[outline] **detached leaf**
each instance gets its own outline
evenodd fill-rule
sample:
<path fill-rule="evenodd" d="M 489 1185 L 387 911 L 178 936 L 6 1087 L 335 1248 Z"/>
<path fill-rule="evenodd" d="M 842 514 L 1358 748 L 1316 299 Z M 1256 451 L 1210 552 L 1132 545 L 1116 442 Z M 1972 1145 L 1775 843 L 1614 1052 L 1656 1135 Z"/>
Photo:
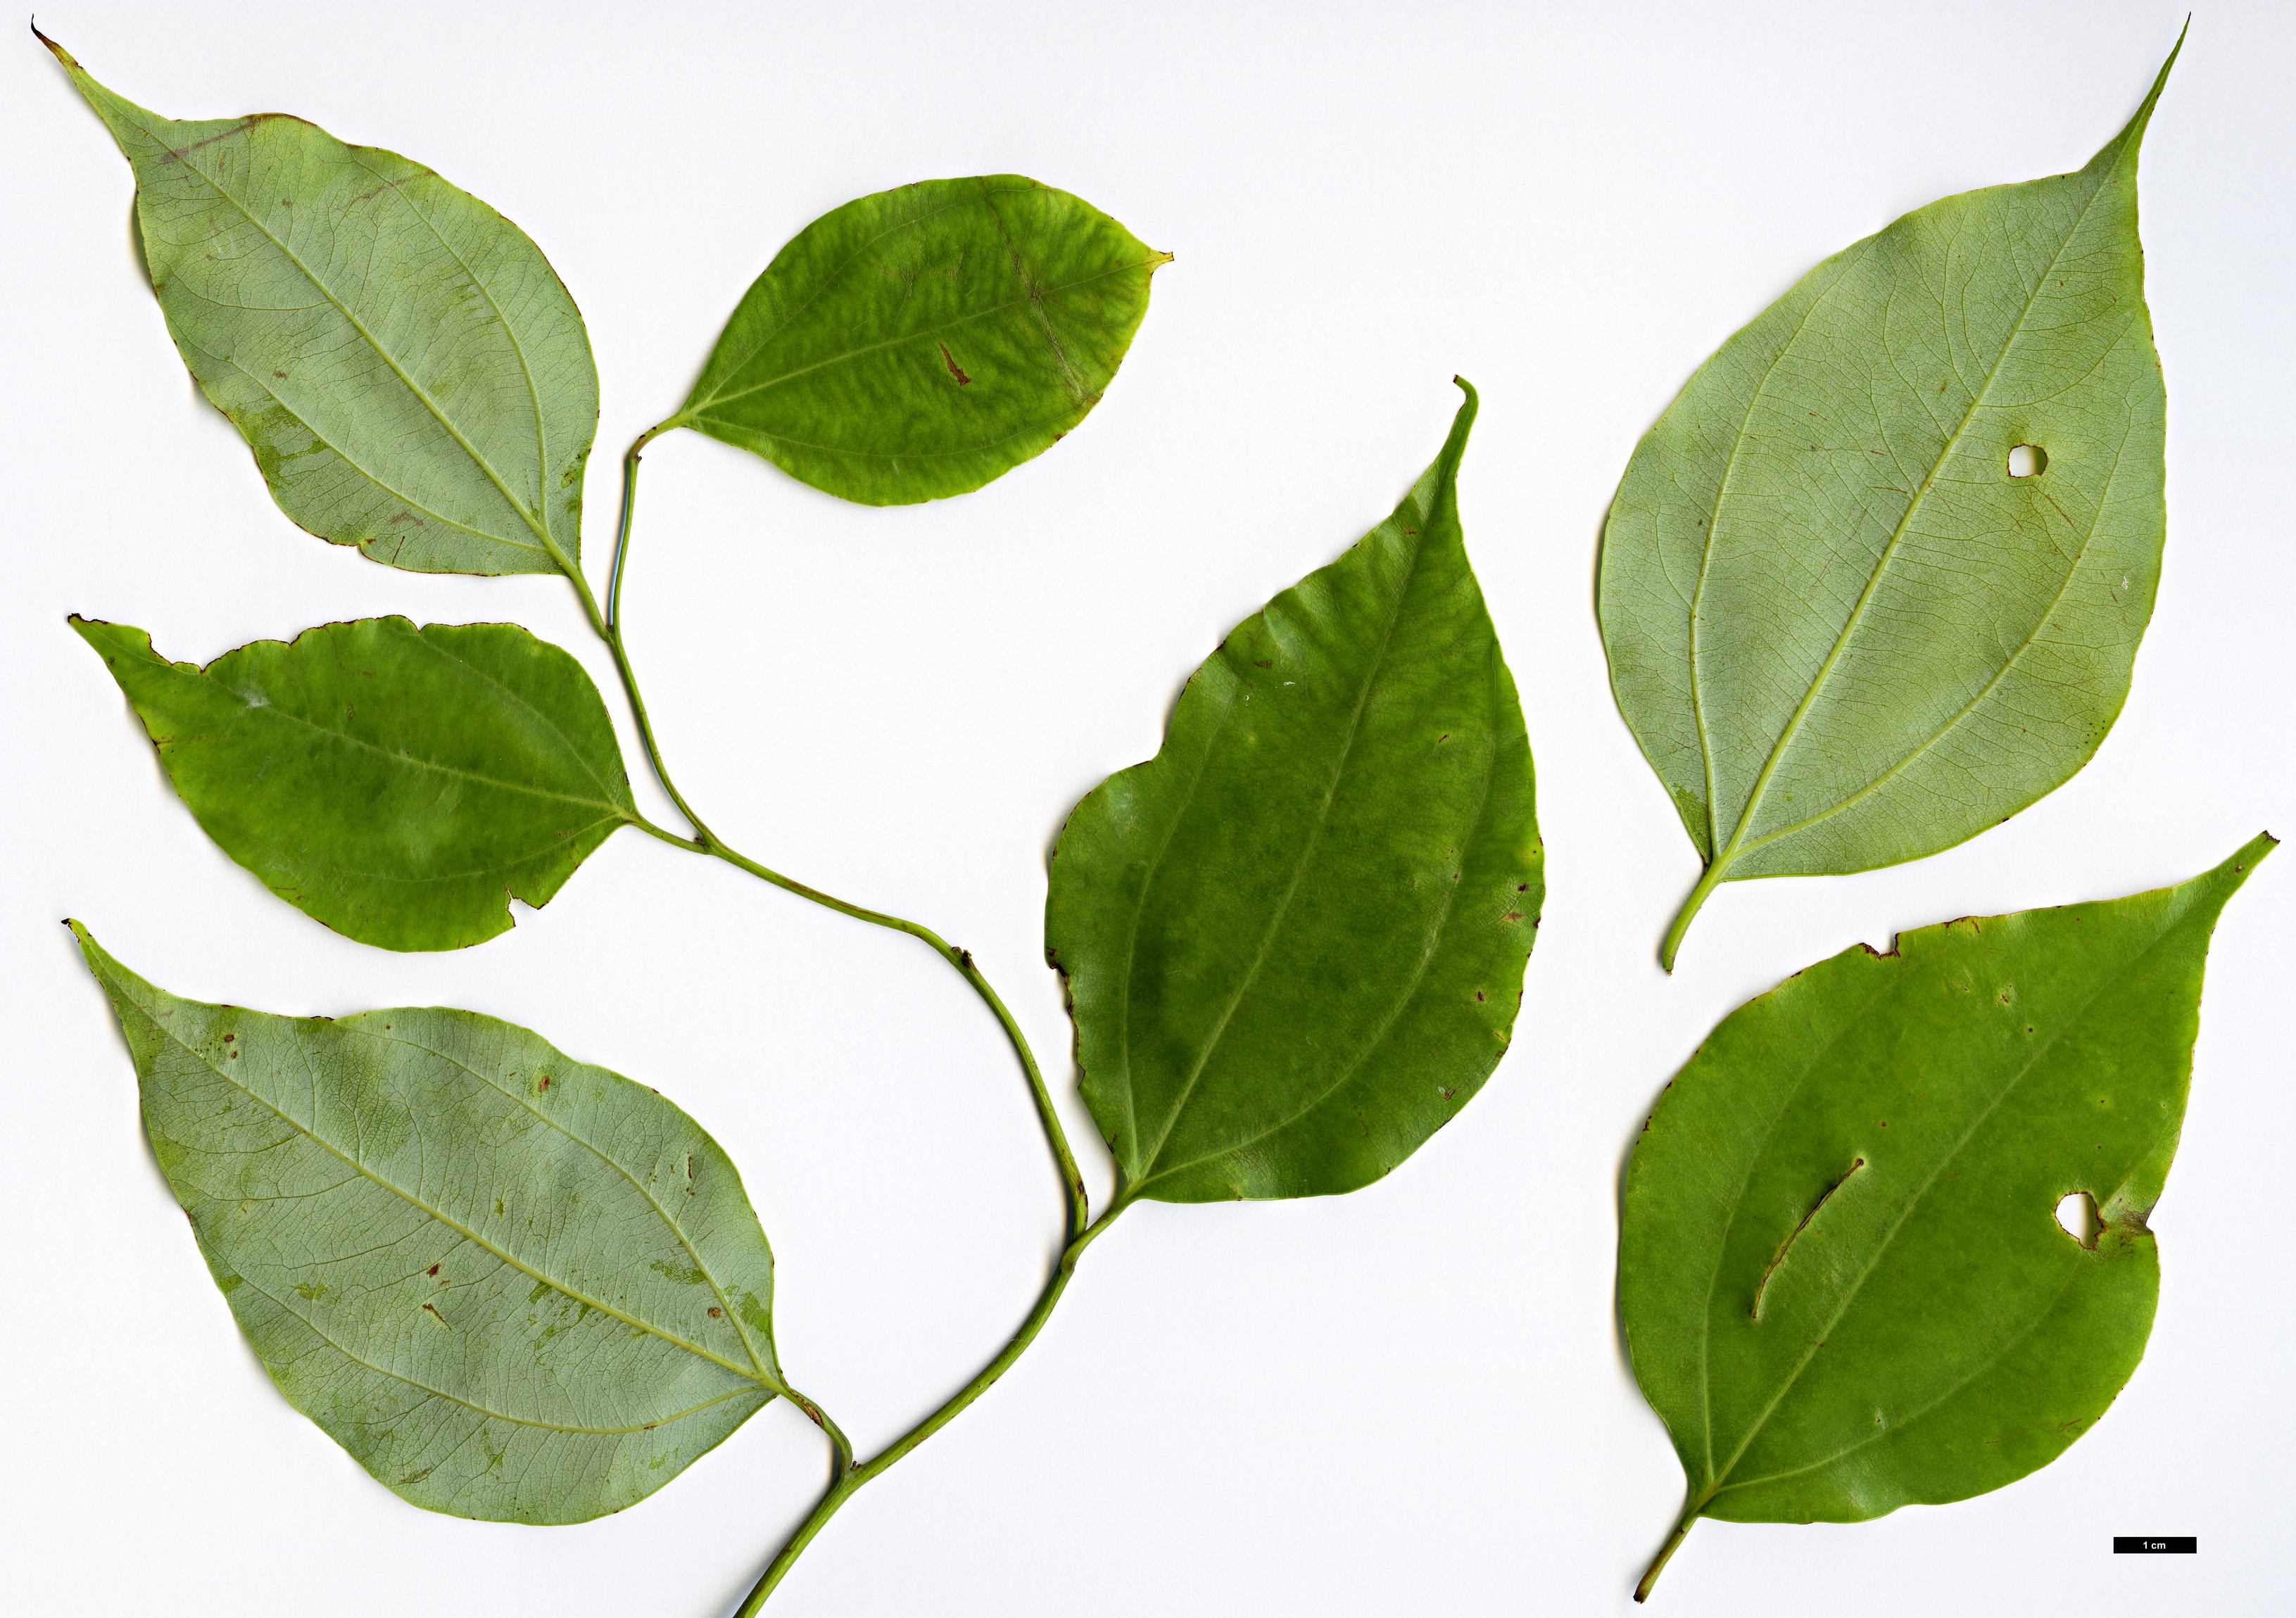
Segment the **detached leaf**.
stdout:
<path fill-rule="evenodd" d="M 87 963 L 111 999 L 136 1063 L 151 1144 L 236 1319 L 282 1393 L 396 1494 L 428 1510 L 537 1524 L 584 1521 L 636 1503 L 668 1481 L 784 1388 L 773 1350 L 771 1254 L 731 1161 L 697 1124 L 656 1092 L 607 1070 L 574 1062 L 528 1030 L 463 1010 L 402 1008 L 332 1020 L 283 1017 L 170 996 L 124 968 L 73 922 Z"/>
<path fill-rule="evenodd" d="M 1404 1160 L 1475 1094 L 1507 1046 L 1544 891 L 1531 760 L 1519 701 L 1464 547 L 1455 480 L 1476 406 L 1470 388 L 1441 456 L 1393 514 L 1349 551 L 1242 623 L 1186 684 L 1156 758 L 1109 778 L 1077 807 L 1061 835 L 1051 870 L 1046 953 L 1068 981 L 1084 1094 L 1122 1173 L 1119 1197 L 1190 1201 L 1342 1193 L 1376 1180 Z"/>
<path fill-rule="evenodd" d="M 275 113 L 213 121 L 171 121 L 113 94 L 51 40 L 49 45 L 116 139 L 136 175 L 136 233 L 171 336 L 204 393 L 245 436 L 280 507 L 309 532 L 407 570 L 495 575 L 569 569 L 578 556 L 582 473 L 598 419 L 596 377 L 583 324 L 567 292 L 536 246 L 507 219 L 421 166 L 381 149 L 349 146 L 303 120 Z"/>
<path fill-rule="evenodd" d="M 1099 403 L 1146 311 L 1151 274 L 1172 256 L 1148 249 L 1117 222 L 1076 197 L 1018 176 L 929 181 L 860 199 L 823 216 L 789 242 L 744 295 L 674 424 L 685 425 L 761 455 L 803 482 L 850 501 L 877 505 L 910 503 L 972 491 L 1050 447 Z"/>
<path fill-rule="evenodd" d="M 618 745 L 595 684 L 571 656 L 514 625 L 429 625 L 395 617 L 317 626 L 289 643 L 259 641 L 225 654 L 204 669 L 160 658 L 144 630 L 73 617 L 72 625 L 105 660 L 157 747 L 172 784 L 217 845 L 290 903 L 355 940 L 399 951 L 446 950 L 479 943 L 509 928 L 511 896 L 540 907 L 612 831 L 638 819 Z"/>
<path fill-rule="evenodd" d="M 1857 945 L 1798 975 L 1726 1017 L 1663 1094 L 1632 1154 L 1623 1188 L 1619 1279 L 1620 1311 L 1637 1381 L 1668 1427 L 1689 1481 L 1682 1529 L 1701 1516 L 1745 1522 L 1850 1522 L 1993 1491 L 2048 1463 L 2101 1417 L 2141 1359 L 2158 1298 L 2158 1254 L 2146 1221 L 2161 1191 L 2184 1119 L 2206 953 L 2220 909 L 2275 842 L 2261 836 L 2215 870 L 2177 887 L 2108 902 L 1959 921 L 1900 935 L 1890 956 Z M 2087 1247 L 2057 1222 L 2058 1203 L 2077 1192 L 2093 1198 L 2102 1226 Z"/>
<path fill-rule="evenodd" d="M 2153 601 L 2163 542 L 2163 388 L 2144 296 L 2136 191 L 2138 145 L 2169 69 L 2167 64 L 2130 123 L 2078 174 L 1956 195 L 1911 214 L 1824 263 L 1709 360 L 1636 452 L 1609 515 L 1600 568 L 1600 616 L 1619 704 L 1707 867 L 1665 944 L 1666 965 L 1705 895 L 1726 879 L 1865 870 L 1934 854 L 1999 822 L 2066 780 L 2092 756 L 2120 711 Z"/>

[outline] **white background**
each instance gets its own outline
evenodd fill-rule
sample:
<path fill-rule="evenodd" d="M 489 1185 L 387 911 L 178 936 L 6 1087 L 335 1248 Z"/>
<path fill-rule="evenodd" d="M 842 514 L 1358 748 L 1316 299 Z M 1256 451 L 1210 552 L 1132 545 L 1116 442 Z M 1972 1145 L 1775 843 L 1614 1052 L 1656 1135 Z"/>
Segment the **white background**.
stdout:
<path fill-rule="evenodd" d="M 1658 1089 L 1725 1011 L 1815 959 L 1952 916 L 2116 895 L 2191 876 L 2261 829 L 2296 829 L 2289 749 L 2292 12 L 2271 4 L 2203 4 L 2144 151 L 2144 240 L 2170 405 L 2167 568 L 2127 710 L 2090 767 L 2049 799 L 1962 848 L 1893 871 L 1727 887 L 1704 911 L 1669 981 L 1652 952 L 1697 862 L 1611 703 L 1590 600 L 1598 525 L 1629 451 L 1696 364 L 1820 257 L 1940 194 L 2075 168 L 2125 120 L 2177 32 L 2172 0 L 2020 5 L 371 4 L 53 4 L 38 20 L 117 91 L 175 117 L 283 110 L 428 163 L 515 219 L 551 256 L 587 318 L 604 388 L 590 553 L 602 569 L 619 447 L 677 404 L 735 298 L 783 240 L 831 206 L 913 178 L 1015 169 L 1081 193 L 1175 253 L 1125 370 L 1092 421 L 1044 458 L 969 498 L 890 511 L 843 506 L 693 433 L 652 450 L 630 592 L 634 648 L 680 785 L 738 846 L 850 898 L 919 917 L 976 951 L 1053 1068 L 1098 1191 L 1107 1173 L 1066 1070 L 1067 1027 L 1039 940 L 1046 848 L 1071 804 L 1107 772 L 1152 754 L 1177 685 L 1231 625 L 1379 519 L 1438 449 L 1464 373 L 1485 399 L 1462 487 L 1470 543 L 1528 708 L 1553 884 L 1513 1053 L 1464 1118 L 1374 1189 L 1309 1203 L 1138 1208 L 1094 1249 L 1051 1328 L 1008 1380 L 843 1513 L 775 1599 L 779 1614 L 1616 1612 L 1679 1507 L 1679 1469 L 1622 1364 L 1611 1305 L 1616 1179 Z M 1018 1075 L 982 1009 L 926 952 L 635 835 L 613 839 L 546 910 L 476 951 L 400 957 L 353 945 L 274 900 L 196 829 L 67 611 L 140 624 L 176 659 L 361 614 L 522 621 L 611 677 L 562 582 L 434 578 L 387 570 L 295 530 L 181 367 L 129 251 L 127 168 L 32 38 L 0 42 L 5 438 L 0 1195 L 6 1237 L 2 1604 L 29 1614 L 723 1614 L 824 1476 L 817 1435 L 777 1405 L 645 1504 L 589 1527 L 532 1530 L 442 1518 L 399 1503 L 277 1396 L 239 1336 L 146 1149 L 124 1047 L 57 920 L 78 915 L 127 963 L 176 993 L 299 1014 L 442 1002 L 496 1013 L 672 1094 L 733 1152 L 778 1252 L 783 1363 L 865 1444 L 891 1437 L 972 1372 L 1023 1314 L 1055 1239 L 1058 1198 Z M 1659 1587 L 1659 1611 L 1698 1614 L 2290 1611 L 2291 1290 L 2284 1147 L 2296 1124 L 2287 947 L 2296 857 L 2284 853 L 2233 903 L 2216 937 L 2185 1143 L 2158 1214 L 2164 1288 L 2147 1358 L 2108 1417 L 2054 1466 L 1995 1495 L 1851 1527 L 1699 1525 Z M 2112 1557 L 2113 1533 L 2197 1533 L 2197 1558 Z"/>

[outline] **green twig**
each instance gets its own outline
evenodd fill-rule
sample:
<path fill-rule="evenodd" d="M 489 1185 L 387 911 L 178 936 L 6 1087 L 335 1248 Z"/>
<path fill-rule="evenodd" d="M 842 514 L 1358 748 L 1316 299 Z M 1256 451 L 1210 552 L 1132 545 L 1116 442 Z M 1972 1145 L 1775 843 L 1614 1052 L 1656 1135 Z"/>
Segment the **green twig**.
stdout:
<path fill-rule="evenodd" d="M 976 1376 L 947 1401 L 865 1463 L 836 1468 L 830 1486 L 808 1515 L 781 1548 L 738 1610 L 734 1618 L 753 1618 L 819 1531 L 850 1496 L 910 1452 L 980 1396 L 1005 1373 L 1039 1333 L 1064 1291 L 1085 1249 L 1128 1205 L 1119 1199 L 1096 1222 L 1075 1236 L 1064 1248 L 1033 1309 L 1004 1347 Z"/>
<path fill-rule="evenodd" d="M 630 704 L 644 748 L 655 777 L 693 830 L 692 838 L 680 837 L 638 816 L 633 822 L 649 834 L 693 852 L 711 854 L 788 892 L 857 919 L 909 935 L 924 943 L 955 968 L 996 1017 L 1022 1067 L 1062 1183 L 1067 1214 L 1066 1235 L 1073 1241 L 1089 1223 L 1088 1201 L 1081 1175 L 1043 1075 L 1021 1028 L 967 950 L 953 945 L 923 924 L 849 903 L 779 872 L 731 848 L 702 821 L 674 785 L 664 764 L 624 641 L 619 602 L 633 531 L 636 479 L 644 450 L 653 438 L 684 423 L 676 415 L 640 434 L 624 457 L 624 489 L 605 610 L 602 612 L 578 568 L 562 556 L 561 563 L 577 590 L 592 625 L 610 649 Z"/>
<path fill-rule="evenodd" d="M 967 950 L 954 945 L 921 923 L 849 903 L 767 867 L 726 845 L 701 821 L 673 783 L 664 764 L 623 638 L 621 595 L 633 529 L 636 480 L 643 453 L 652 439 L 684 423 L 675 416 L 639 435 L 624 457 L 624 490 L 605 605 L 602 610 L 578 566 L 554 546 L 552 553 L 574 586 L 591 625 L 611 653 L 654 777 L 693 831 L 687 838 L 635 815 L 630 822 L 651 836 L 687 850 L 717 857 L 780 888 L 849 917 L 918 938 L 950 964 L 996 1017 L 1028 1080 L 1040 1124 L 1061 1179 L 1066 1213 L 1063 1250 L 1032 1311 L 1003 1350 L 958 1393 L 869 1461 L 857 1465 L 849 1441 L 818 1406 L 793 1390 L 783 1391 L 829 1437 L 832 1449 L 832 1482 L 816 1506 L 780 1549 L 739 1611 L 742 1618 L 756 1613 L 799 1557 L 846 1499 L 923 1442 L 998 1380 L 1041 1330 L 1069 1282 L 1081 1253 L 1126 1205 L 1120 1197 L 1096 1222 L 1091 1222 L 1087 1192 L 1041 1070 L 1019 1025 Z"/>

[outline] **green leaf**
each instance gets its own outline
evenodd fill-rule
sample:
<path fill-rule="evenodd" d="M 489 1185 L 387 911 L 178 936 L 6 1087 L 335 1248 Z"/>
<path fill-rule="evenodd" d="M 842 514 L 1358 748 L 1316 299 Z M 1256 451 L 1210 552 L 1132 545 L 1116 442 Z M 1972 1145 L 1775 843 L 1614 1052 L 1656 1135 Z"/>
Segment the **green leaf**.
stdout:
<path fill-rule="evenodd" d="M 1041 453 L 1082 421 L 1106 390 L 1146 310 L 1152 273 L 1172 256 L 1148 249 L 1116 221 L 1074 196 L 1014 175 L 923 182 L 853 200 L 815 221 L 784 246 L 741 300 L 682 410 L 665 425 L 685 425 L 760 455 L 808 485 L 849 500 L 876 505 L 911 503 L 972 491 Z"/>
<path fill-rule="evenodd" d="M 723 1439 L 783 1386 L 771 1338 L 772 1254 L 731 1161 L 693 1120 L 650 1089 L 604 1069 L 574 1062 L 528 1030 L 463 1010 L 402 1008 L 330 1019 L 290 1018 L 170 996 L 118 964 L 75 922 L 70 926 L 118 1017 L 137 1067 L 150 1142 L 232 1312 L 282 1393 L 390 1489 L 417 1506 L 457 1516 L 538 1524 L 581 1522 L 642 1500 Z"/>
<path fill-rule="evenodd" d="M 1604 528 L 1599 610 L 1617 700 L 1707 866 L 1664 945 L 1667 966 L 1699 904 L 1726 879 L 1864 870 L 1934 854 L 2001 821 L 2066 780 L 2092 756 L 2120 711 L 2153 601 L 2164 535 L 2162 382 L 2144 295 L 2136 190 L 2138 145 L 2170 65 L 2124 129 L 2078 174 L 1956 195 L 1910 214 L 1822 264 L 1708 360 L 1635 453 Z M 2044 470 L 2015 476 L 2018 447 L 2038 449 Z"/>
<path fill-rule="evenodd" d="M 259 641 L 228 652 L 204 668 L 160 658 L 142 629 L 72 617 L 72 625 L 104 659 L 152 739 L 173 785 L 211 838 L 281 897 L 351 938 L 397 951 L 445 950 L 480 943 L 509 928 L 511 896 L 540 907 L 611 831 L 639 821 L 611 722 L 591 678 L 568 653 L 512 624 L 415 626 L 398 616 L 321 625 L 288 642 Z"/>
<path fill-rule="evenodd" d="M 1439 458 L 1391 515 L 1336 562 L 1312 574 L 1238 626 L 1185 685 L 1157 757 L 1106 780 L 1075 809 L 1057 842 L 1047 905 L 1047 956 L 1067 980 L 1084 1094 L 1122 1173 L 1118 1204 L 1143 1197 L 1181 1202 L 1342 1193 L 1374 1181 L 1402 1162 L 1476 1093 L 1507 1046 L 1544 890 L 1531 759 L 1517 695 L 1464 551 L 1455 486 L 1476 401 L 1468 394 Z"/>
<path fill-rule="evenodd" d="M 1620 1313 L 1637 1381 L 1669 1429 L 1689 1483 L 1679 1535 L 1699 1516 L 1763 1522 L 1854 1521 L 1995 1490 L 2050 1462 L 2102 1416 L 2142 1357 L 2159 1291 L 2155 1239 L 2147 1227 L 2182 1129 L 2207 950 L 2220 909 L 2275 843 L 2266 835 L 2191 882 L 2110 902 L 1962 920 L 1903 934 L 1889 956 L 1857 945 L 1796 976 L 1726 1017 L 1664 1092 L 1636 1146 L 1624 1179 L 1619 1266 Z M 2054 1217 L 2060 1201 L 2079 1192 L 2093 1199 L 2102 1227 L 2086 1248 Z"/>
<path fill-rule="evenodd" d="M 135 226 L 152 282 L 179 352 L 207 396 L 244 435 L 278 503 L 296 523 L 331 543 L 358 545 L 370 559 L 412 570 L 496 575 L 570 569 L 578 557 L 582 474 L 598 420 L 596 379 L 585 330 L 567 291 L 531 241 L 496 212 L 421 166 L 387 151 L 347 145 L 308 122 L 277 113 L 209 121 L 169 121 L 111 93 L 51 41 L 47 42 L 125 153 L 136 176 Z"/>

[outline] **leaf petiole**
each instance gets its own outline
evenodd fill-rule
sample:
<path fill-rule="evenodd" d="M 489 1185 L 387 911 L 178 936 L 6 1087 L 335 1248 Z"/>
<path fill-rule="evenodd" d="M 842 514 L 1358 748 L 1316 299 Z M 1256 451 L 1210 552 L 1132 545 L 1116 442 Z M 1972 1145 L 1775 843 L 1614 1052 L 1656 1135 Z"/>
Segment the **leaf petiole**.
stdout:
<path fill-rule="evenodd" d="M 620 587 L 634 514 L 636 475 L 644 449 L 655 437 L 684 423 L 675 416 L 647 429 L 636 438 L 624 457 L 624 492 L 605 609 L 602 609 L 578 563 L 553 543 L 549 553 L 574 588 L 590 625 L 611 654 L 645 752 L 656 779 L 695 833 L 694 842 L 706 851 L 717 843 L 713 835 L 683 797 L 667 772 L 636 677 L 623 641 L 619 613 Z"/>
<path fill-rule="evenodd" d="M 683 416 L 674 415 L 641 433 L 626 453 L 623 462 L 623 489 L 614 555 L 611 563 L 603 620 L 608 630 L 619 640 L 620 592 L 632 531 L 637 476 L 644 451 L 653 439 L 685 424 Z"/>
<path fill-rule="evenodd" d="M 1687 1508 L 1649 1566 L 1634 1592 L 1634 1599 L 1638 1605 L 1647 1600 L 1663 1568 L 1683 1542 L 1699 1515 L 1699 1506 L 1693 1504 Z"/>
<path fill-rule="evenodd" d="M 852 1467 L 853 1450 L 849 1441 L 838 1426 L 819 1405 L 799 1391 L 785 1385 L 779 1389 L 782 1395 L 800 1410 L 830 1440 L 832 1449 L 834 1475 L 840 1475 Z"/>
<path fill-rule="evenodd" d="M 1710 862 L 1678 911 L 1662 943 L 1660 952 L 1660 964 L 1665 972 L 1672 974 L 1677 955 L 1690 924 L 1707 899 L 1722 882 L 1728 862 L 1726 854 Z"/>

